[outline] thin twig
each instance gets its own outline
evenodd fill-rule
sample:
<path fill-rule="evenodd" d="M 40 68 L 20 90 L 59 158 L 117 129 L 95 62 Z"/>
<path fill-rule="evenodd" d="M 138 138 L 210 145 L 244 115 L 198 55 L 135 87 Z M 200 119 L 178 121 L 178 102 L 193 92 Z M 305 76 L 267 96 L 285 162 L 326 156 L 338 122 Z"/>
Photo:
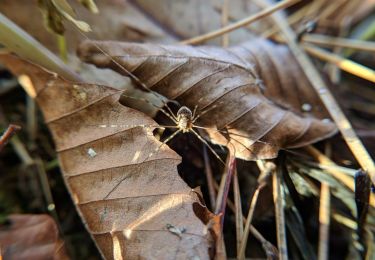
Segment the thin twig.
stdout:
<path fill-rule="evenodd" d="M 375 71 L 362 65 L 350 60 L 343 58 L 340 56 L 329 52 L 319 48 L 313 46 L 309 44 L 303 44 L 303 48 L 310 54 L 320 59 L 334 64 L 341 69 L 347 72 L 365 79 L 375 83 Z"/>
<path fill-rule="evenodd" d="M 182 41 L 181 44 L 192 44 L 190 45 L 201 43 L 206 41 L 237 29 L 241 27 L 249 25 L 249 24 L 269 15 L 270 14 L 281 9 L 286 8 L 300 1 L 301 0 L 285 0 L 271 7 L 265 9 L 249 17 L 232 24 L 229 25 L 220 29 L 210 32 L 206 34 L 202 35 L 186 40 Z"/>
<path fill-rule="evenodd" d="M 340 47 L 353 49 L 362 51 L 375 52 L 375 43 L 370 41 L 365 41 L 354 39 L 345 38 L 329 36 L 328 35 L 316 34 L 307 34 L 303 36 L 302 40 L 303 42 L 315 44 L 330 47 Z"/>
<path fill-rule="evenodd" d="M 259 193 L 262 188 L 262 186 L 258 186 L 253 195 L 246 220 L 246 222 L 243 237 L 242 236 L 240 247 L 238 251 L 238 259 L 242 260 L 245 259 L 245 252 L 248 238 L 249 234 L 250 228 L 251 223 L 255 209 L 258 199 Z"/>
<path fill-rule="evenodd" d="M 13 148 L 15 152 L 18 156 L 21 161 L 26 165 L 30 165 L 34 163 L 34 161 L 32 157 L 30 155 L 24 144 L 21 142 L 17 135 L 10 139 L 10 143 Z M 7 123 L 5 118 L 0 118 L 1 123 L 6 125 Z M 0 143 L 1 145 L 1 140 Z"/>
<path fill-rule="evenodd" d="M 347 4 L 349 0 L 338 0 L 334 1 L 330 1 L 330 6 L 329 4 L 326 8 L 322 8 L 321 13 L 318 14 L 318 19 L 320 20 L 324 20 L 336 12 L 341 8 L 342 8 Z"/>
<path fill-rule="evenodd" d="M 227 166 L 226 173 L 224 174 L 220 184 L 220 188 L 218 194 L 216 202 L 215 214 L 222 214 L 221 224 L 223 225 L 225 210 L 227 203 L 228 195 L 231 182 L 236 166 L 236 159 L 234 155 L 230 152 L 228 161 L 226 164 Z"/>
<path fill-rule="evenodd" d="M 5 146 L 16 132 L 20 130 L 22 128 L 19 126 L 14 124 L 10 124 L 6 130 L 0 137 L 0 152 L 2 151 Z"/>
<path fill-rule="evenodd" d="M 253 195 L 250 205 L 247 217 L 243 236 L 241 240 L 241 243 L 238 255 L 238 259 L 245 259 L 245 252 L 247 244 L 249 232 L 250 231 L 251 223 L 255 209 L 258 198 L 260 192 L 266 184 L 266 181 L 270 175 L 275 169 L 275 164 L 270 162 L 264 163 L 258 160 L 257 162 L 261 172 L 258 178 L 258 186 Z"/>
<path fill-rule="evenodd" d="M 328 65 L 327 63 L 328 69 L 328 74 L 331 80 L 334 84 L 339 84 L 339 83 L 341 79 L 341 70 L 335 64 L 331 63 L 329 63 Z M 347 18 L 347 19 L 342 20 L 339 25 L 338 32 L 338 37 L 344 37 L 349 34 L 350 26 L 351 22 L 351 18 Z M 341 54 L 344 48 L 340 47 L 337 46 L 333 48 L 332 52 L 337 55 Z"/>
<path fill-rule="evenodd" d="M 274 170 L 272 175 L 273 179 L 272 184 L 273 182 L 273 196 L 275 208 L 276 227 L 277 233 L 277 238 L 279 253 L 279 260 L 287 260 L 288 258 L 287 243 L 285 226 L 285 218 L 283 205 L 284 201 L 284 197 L 283 192 L 281 188 L 281 173 L 279 168 Z"/>
<path fill-rule="evenodd" d="M 209 160 L 207 149 L 205 145 L 203 145 L 203 153 L 205 168 L 206 177 L 209 195 L 210 202 L 211 206 L 211 209 L 215 209 L 216 201 L 216 193 L 214 187 L 214 180 L 212 170 L 210 165 Z"/>
<path fill-rule="evenodd" d="M 241 196 L 239 184 L 238 179 L 237 169 L 236 168 L 234 173 L 233 180 L 233 189 L 235 208 L 235 217 L 236 229 L 237 255 L 239 251 L 242 239 L 244 230 L 243 219 L 243 215 L 241 203 Z"/>
<path fill-rule="evenodd" d="M 55 219 L 56 223 L 58 223 L 60 233 L 63 234 L 62 231 L 63 231 L 60 225 L 60 221 L 57 213 L 50 186 L 45 168 L 44 169 L 44 164 L 42 160 L 38 157 L 34 159 L 34 160 L 36 167 L 36 168 L 40 182 L 41 188 L 43 192 L 43 194 L 47 204 L 47 209 Z"/>
<path fill-rule="evenodd" d="M 273 256 L 277 256 L 278 252 L 275 246 L 263 237 L 263 235 L 252 225 L 250 225 L 250 231 L 253 236 L 260 242 L 265 250 L 266 255 Z M 234 204 L 228 197 L 227 203 L 230 210 L 234 213 L 235 213 L 236 209 Z M 219 185 L 218 185 L 215 180 L 214 184 L 215 190 L 219 190 Z M 243 223 L 246 224 L 247 219 L 243 215 Z"/>
<path fill-rule="evenodd" d="M 221 22 L 222 28 L 226 26 L 227 26 L 229 17 L 229 7 L 228 0 L 223 0 L 223 2 L 221 12 Z M 222 47 L 228 47 L 229 45 L 229 34 L 226 33 L 222 35 Z"/>
<path fill-rule="evenodd" d="M 369 154 L 364 146 L 357 136 L 350 123 L 340 108 L 334 97 L 326 86 L 319 72 L 314 66 L 312 62 L 305 52 L 299 47 L 296 41 L 296 35 L 286 22 L 284 17 L 278 13 L 271 15 L 271 16 L 282 32 L 292 52 L 302 68 L 304 68 L 304 72 L 315 89 L 332 117 L 336 123 L 344 139 L 361 166 L 370 176 L 373 183 L 375 183 L 375 165 Z M 267 3 L 264 7 L 268 7 Z"/>
<path fill-rule="evenodd" d="M 218 259 L 226 259 L 226 253 L 224 240 L 223 233 L 223 227 L 224 223 L 225 211 L 228 199 L 228 195 L 231 182 L 235 170 L 236 164 L 236 160 L 234 156 L 230 150 L 225 166 L 224 173 L 221 180 L 215 205 L 216 205 L 215 210 L 215 214 L 220 216 L 220 226 L 221 230 L 220 235 L 216 244 L 216 253 Z"/>
<path fill-rule="evenodd" d="M 321 186 L 320 202 L 319 219 L 319 224 L 320 222 L 319 231 L 319 235 L 318 256 L 318 260 L 326 260 L 328 259 L 329 247 L 329 237 L 330 215 L 330 190 L 329 185 L 323 182 L 322 181 Z"/>

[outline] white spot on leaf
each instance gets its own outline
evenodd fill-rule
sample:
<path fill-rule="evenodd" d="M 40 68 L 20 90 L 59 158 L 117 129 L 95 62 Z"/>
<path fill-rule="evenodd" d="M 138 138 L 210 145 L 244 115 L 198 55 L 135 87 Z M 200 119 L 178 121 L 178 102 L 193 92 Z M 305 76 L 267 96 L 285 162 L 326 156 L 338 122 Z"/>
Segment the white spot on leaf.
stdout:
<path fill-rule="evenodd" d="M 89 156 L 93 158 L 94 157 L 98 154 L 96 152 L 93 148 L 89 148 L 87 152 Z"/>

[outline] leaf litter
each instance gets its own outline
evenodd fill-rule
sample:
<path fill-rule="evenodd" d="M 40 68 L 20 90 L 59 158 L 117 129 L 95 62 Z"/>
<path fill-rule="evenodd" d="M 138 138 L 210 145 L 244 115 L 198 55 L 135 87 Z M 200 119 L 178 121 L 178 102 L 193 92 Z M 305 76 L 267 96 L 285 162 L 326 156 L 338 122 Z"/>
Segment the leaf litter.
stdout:
<path fill-rule="evenodd" d="M 309 106 L 309 103 L 303 103 L 302 107 L 306 108 L 302 110 L 304 110 L 308 112 L 311 108 L 311 106 Z M 270 77 L 261 77 L 266 80 L 267 79 Z M 267 87 L 266 90 L 267 90 L 271 89 Z M 289 76 L 292 74 L 286 74 Z M 288 109 L 293 109 L 289 107 Z M 261 61 L 264 61 L 262 58 Z M 264 84 L 267 85 L 268 87 L 268 84 Z M 313 108 L 315 107 L 313 106 L 312 106 Z M 262 68 L 264 68 L 263 66 Z M 278 102 L 277 104 L 279 104 Z M 89 149 L 91 149 L 90 147 Z M 93 151 L 95 151 L 94 149 Z M 306 109 L 307 108 L 309 109 Z"/>
<path fill-rule="evenodd" d="M 118 100 L 122 92 L 108 87 L 85 84 L 70 83 L 29 63 L 27 74 L 31 76 L 37 93 L 37 100 L 53 134 L 63 171 L 77 207 L 84 217 L 90 231 L 95 238 L 104 255 L 108 257 L 114 256 L 113 248 L 117 245 L 120 255 L 131 256 L 126 248 L 135 246 L 139 238 L 145 243 L 153 241 L 150 245 L 155 246 L 155 237 L 173 223 L 166 218 L 180 215 L 174 208 L 194 204 L 204 207 L 200 202 L 199 195 L 191 190 L 177 175 L 176 167 L 179 162 L 179 157 L 166 147 L 160 145 L 146 129 L 128 126 L 155 125 L 152 120 L 146 120 L 138 113 L 119 104 Z M 191 47 L 156 47 L 151 45 L 125 44 L 125 48 L 129 48 L 142 53 L 141 57 L 125 53 L 137 68 L 137 72 L 121 59 L 121 65 L 127 67 L 137 78 L 155 90 L 156 85 L 172 88 L 157 90 L 162 94 L 181 103 L 193 106 L 197 105 L 202 122 L 205 126 L 219 125 L 232 127 L 229 122 L 241 121 L 242 126 L 252 126 L 244 130 L 240 128 L 224 132 L 229 134 L 229 139 L 240 140 L 232 143 L 236 148 L 236 156 L 248 159 L 271 158 L 276 156 L 281 143 L 276 146 L 268 142 L 273 139 L 260 139 L 267 133 L 276 127 L 287 114 L 291 119 L 299 119 L 303 126 L 291 139 L 287 131 L 284 138 L 294 140 L 301 139 L 306 143 L 322 137 L 312 131 L 312 137 L 308 136 L 307 141 L 300 138 L 315 122 L 320 130 L 323 127 L 323 135 L 332 135 L 336 131 L 332 125 L 310 118 L 304 119 L 289 111 L 282 111 L 281 107 L 263 97 L 261 84 L 252 64 L 237 57 L 243 55 L 244 47 L 238 48 L 237 53 L 212 47 L 202 50 Z M 195 235 L 196 237 L 191 241 L 194 249 L 175 246 L 178 254 L 195 254 L 206 257 L 213 241 L 205 226 L 196 216 L 190 205 L 188 218 L 183 218 L 182 222 L 195 220 L 193 226 L 183 224 L 185 232 L 180 232 L 179 237 Z M 84 58 L 112 63 L 102 52 L 97 53 L 98 49 L 96 43 L 88 50 L 95 53 L 86 54 Z M 251 144 L 259 144 L 264 148 L 253 150 L 243 148 L 243 140 L 249 140 L 249 136 L 253 140 Z M 113 56 L 122 56 L 113 54 L 113 50 L 124 49 L 124 44 L 117 44 L 121 47 L 113 47 L 99 46 Z M 10 63 L 18 75 L 26 72 L 13 59 Z M 232 100 L 239 100 L 246 109 L 241 111 L 235 111 Z M 269 114 L 281 114 L 269 123 L 263 114 L 270 110 Z M 119 128 L 92 128 L 93 125 L 123 125 Z M 194 66 L 200 73 L 191 79 L 187 77 Z M 136 252 L 141 255 L 153 252 L 152 248 Z M 125 209 L 128 217 L 124 219 L 118 218 Z M 184 99 L 175 98 L 189 92 L 193 92 Z M 142 233 L 147 231 L 156 233 L 150 236 Z M 160 252 L 171 254 L 164 247 Z M 156 173 L 154 169 L 162 169 L 162 173 Z M 108 246 L 107 240 L 112 240 L 112 246 Z M 138 187 L 148 186 L 140 192 Z M 167 190 L 161 191 L 164 182 Z M 195 103 L 197 98 L 197 92 L 202 94 Z M 202 112 L 201 107 L 206 107 L 206 112 Z M 254 94 L 246 100 L 248 93 Z M 245 119 L 246 113 L 250 113 L 250 117 Z M 227 144 L 226 138 L 220 143 Z M 172 53 L 164 53 L 170 48 Z M 217 54 L 225 59 L 217 59 Z M 148 156 L 157 150 L 154 156 Z M 259 105 L 259 112 L 254 112 Z M 162 193 L 154 193 L 155 189 Z M 119 67 L 113 69 L 122 71 Z M 159 84 L 149 84 L 153 81 Z M 214 129 L 213 134 L 219 133 Z M 164 209 L 163 204 L 169 205 Z"/>
<path fill-rule="evenodd" d="M 164 146 L 156 145 L 152 133 L 145 128 L 132 126 L 156 126 L 152 120 L 145 120 L 132 110 L 127 110 L 118 103 L 121 91 L 102 86 L 70 83 L 33 65 L 28 65 L 33 67 L 34 81 L 38 95 L 37 100 L 44 112 L 45 118 L 53 134 L 64 174 L 78 208 L 105 256 L 113 256 L 116 244 L 121 256 L 129 252 L 125 248 L 136 246 L 128 241 L 141 239 L 145 244 L 149 240 L 155 246 L 155 235 L 146 236 L 141 232 L 153 228 L 155 234 L 166 229 L 181 238 L 193 234 L 185 224 L 182 232 L 169 228 L 175 225 L 160 221 L 179 213 L 174 210 L 180 203 L 189 205 L 196 204 L 204 208 L 200 202 L 199 195 L 183 184 L 175 185 L 176 179 L 171 177 L 171 169 L 163 169 L 163 165 L 173 166 L 177 180 L 182 182 L 176 171 L 176 167 L 179 161 L 178 156 Z M 298 145 L 298 141 L 308 143 L 334 134 L 336 130 L 332 124 L 323 123 L 313 118 L 303 118 L 270 101 L 263 95 L 262 84 L 252 63 L 239 59 L 238 55 L 243 56 L 244 47 L 239 47 L 237 53 L 212 47 L 200 50 L 190 47 L 157 46 L 164 52 L 155 54 L 154 46 L 131 44 L 127 47 L 146 54 L 138 55 L 126 54 L 137 68 L 136 73 L 123 59 L 117 60 L 143 82 L 155 90 L 155 85 L 163 86 L 157 91 L 170 98 L 193 107 L 197 96 L 197 92 L 204 93 L 196 102 L 202 123 L 211 136 L 223 133 L 229 135 L 229 139 L 235 147 L 236 156 L 247 159 L 273 158 L 286 140 L 291 140 Z M 208 250 L 212 245 L 212 238 L 200 220 L 196 218 L 191 206 L 189 217 L 182 222 L 192 218 L 200 223 L 198 230 L 199 238 L 195 238 L 192 244 L 196 246 L 200 245 L 200 250 L 188 248 L 176 249 L 179 254 L 195 254 L 208 257 Z M 283 124 L 285 114 L 302 125 L 296 133 L 291 134 L 284 128 L 274 130 L 276 125 Z M 112 60 L 102 53 L 94 53 L 99 50 L 96 42 L 90 50 L 95 52 L 85 56 L 109 64 Z M 234 109 L 232 100 L 239 100 L 245 108 L 245 113 Z M 275 145 L 274 139 L 260 138 L 264 136 L 278 135 L 286 139 Z M 188 78 L 192 67 L 200 68 L 198 77 Z M 153 193 L 167 180 L 167 184 L 163 195 Z M 274 121 L 269 122 L 264 114 L 269 109 L 268 115 L 280 113 Z M 117 48 L 100 45 L 109 55 L 120 56 L 110 52 Z M 125 207 L 128 217 L 125 221 L 117 218 Z M 219 144 L 228 145 L 227 138 L 212 138 Z M 141 193 L 136 192 L 128 186 L 140 187 L 147 186 Z M 219 121 L 222 126 L 230 127 L 231 131 L 219 129 L 221 133 L 216 130 Z M 89 126 L 110 125 L 123 127 L 93 128 Z M 160 204 L 171 204 L 164 212 L 160 210 Z M 229 123 L 238 121 L 242 123 L 237 129 Z M 300 138 L 313 127 L 312 135 L 307 134 L 307 138 Z M 123 71 L 117 64 L 112 65 L 112 69 Z M 136 253 L 142 255 L 153 250 L 143 250 Z M 261 147 L 252 150 L 248 147 L 255 144 Z M 193 92 L 185 98 L 177 98 L 189 92 Z M 55 101 L 58 97 L 62 102 L 59 107 Z M 162 169 L 163 174 L 155 173 L 155 169 Z M 112 240 L 112 246 L 107 246 L 107 239 Z M 245 99 L 248 93 L 253 94 L 249 100 Z M 184 195 L 178 199 L 177 194 L 181 194 L 181 188 Z M 215 127 L 211 132 L 206 125 Z M 181 200 L 177 204 L 168 200 Z M 163 248 L 160 252 L 171 254 Z M 134 210 L 141 204 L 143 209 Z M 324 133 L 314 131 L 314 127 L 320 130 Z M 167 50 L 171 48 L 171 53 L 163 53 Z M 41 87 L 43 82 L 47 83 L 45 88 Z M 217 55 L 226 58 L 218 60 Z M 136 147 L 141 149 L 130 153 Z M 158 72 L 154 67 L 163 68 Z M 153 80 L 159 84 L 149 84 Z M 210 95 L 217 88 L 217 93 Z M 277 133 L 269 134 L 269 130 Z M 182 89 L 183 93 L 176 95 Z M 249 138 L 251 143 L 246 145 Z M 137 70 L 144 66 L 144 70 Z M 133 219 L 142 216 L 137 220 Z"/>

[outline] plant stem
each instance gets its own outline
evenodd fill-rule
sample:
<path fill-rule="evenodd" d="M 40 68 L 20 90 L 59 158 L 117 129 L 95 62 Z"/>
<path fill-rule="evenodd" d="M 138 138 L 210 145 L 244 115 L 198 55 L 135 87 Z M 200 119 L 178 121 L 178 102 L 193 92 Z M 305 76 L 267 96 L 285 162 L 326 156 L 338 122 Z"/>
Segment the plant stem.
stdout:
<path fill-rule="evenodd" d="M 285 219 L 283 203 L 284 203 L 284 197 L 283 192 L 281 188 L 281 173 L 279 169 L 273 171 L 272 179 L 273 189 L 273 196 L 275 208 L 276 227 L 277 233 L 277 238 L 279 253 L 279 260 L 287 260 L 288 258 L 287 243 L 285 225 Z"/>
<path fill-rule="evenodd" d="M 319 224 L 320 222 L 319 231 L 319 235 L 318 256 L 318 260 L 326 260 L 328 259 L 329 247 L 329 237 L 330 215 L 330 190 L 329 185 L 323 182 L 322 181 L 321 186 L 320 202 L 319 217 Z"/>
<path fill-rule="evenodd" d="M 0 152 L 2 151 L 5 146 L 9 141 L 14 134 L 22 128 L 18 125 L 10 124 L 6 130 L 0 137 Z"/>

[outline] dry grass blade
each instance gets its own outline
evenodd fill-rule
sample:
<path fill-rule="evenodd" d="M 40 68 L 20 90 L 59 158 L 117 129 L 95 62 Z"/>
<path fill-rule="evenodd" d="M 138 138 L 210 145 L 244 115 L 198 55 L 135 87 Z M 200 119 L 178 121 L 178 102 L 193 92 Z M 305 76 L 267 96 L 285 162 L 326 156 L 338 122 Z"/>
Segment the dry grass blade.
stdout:
<path fill-rule="evenodd" d="M 370 41 L 365 41 L 353 39 L 345 38 L 335 37 L 319 34 L 306 34 L 302 39 L 303 42 L 319 45 L 331 47 L 340 47 L 353 49 L 362 51 L 375 52 L 375 43 Z"/>
<path fill-rule="evenodd" d="M 304 70 L 305 73 L 315 89 L 337 125 L 345 141 L 363 169 L 368 172 L 373 183 L 375 183 L 375 164 L 364 146 L 357 136 L 349 121 L 343 113 L 334 97 L 326 86 L 320 74 L 314 66 L 312 62 L 300 47 L 296 41 L 296 36 L 295 34 L 281 14 L 274 14 L 270 16 L 274 19 L 276 25 L 280 28 L 293 54 Z M 263 6 L 268 7 L 266 3 Z"/>
<path fill-rule="evenodd" d="M 256 14 L 230 25 L 224 27 L 215 31 L 210 32 L 206 34 L 186 40 L 185 40 L 180 43 L 185 44 L 192 44 L 190 45 L 201 43 L 208 40 L 219 36 L 237 29 L 248 25 L 262 18 L 267 16 L 272 13 L 281 9 L 286 8 L 300 1 L 301 0 L 285 0 Z"/>
<path fill-rule="evenodd" d="M 328 167 L 324 170 L 333 176 L 339 181 L 342 183 L 352 191 L 354 192 L 355 191 L 354 182 L 353 178 L 344 173 L 343 172 L 340 168 L 334 167 Z M 318 150 L 312 146 L 307 146 L 305 149 L 313 158 L 321 164 L 323 165 L 332 166 L 337 166 L 333 161 Z M 371 193 L 370 198 L 370 205 L 375 208 L 375 195 Z"/>
<path fill-rule="evenodd" d="M 281 171 L 278 166 L 278 169 L 273 170 L 272 180 L 273 188 L 273 196 L 275 208 L 276 227 L 278 247 L 279 253 L 279 259 L 284 260 L 288 259 L 287 243 L 286 234 L 286 230 L 284 210 L 284 196 L 282 188 L 281 175 Z"/>
<path fill-rule="evenodd" d="M 375 83 L 375 71 L 362 65 L 347 59 L 343 58 L 340 56 L 336 54 L 331 53 L 322 49 L 314 47 L 310 45 L 304 43 L 303 47 L 308 53 L 320 59 L 331 63 L 334 64 L 341 69 L 347 72 L 365 79 Z"/>
<path fill-rule="evenodd" d="M 318 256 L 318 260 L 327 260 L 329 255 L 328 256 L 329 250 L 329 237 L 330 215 L 330 190 L 329 185 L 323 182 L 322 181 L 321 186 L 320 202 L 319 219 L 320 226 L 319 229 L 319 237 Z"/>

